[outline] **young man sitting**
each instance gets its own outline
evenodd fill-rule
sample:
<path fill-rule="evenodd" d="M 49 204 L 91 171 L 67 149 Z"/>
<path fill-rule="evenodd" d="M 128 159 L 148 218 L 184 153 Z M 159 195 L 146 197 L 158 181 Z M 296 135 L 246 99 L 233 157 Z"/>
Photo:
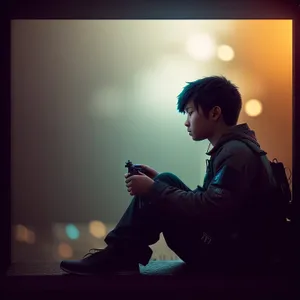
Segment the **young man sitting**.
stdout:
<path fill-rule="evenodd" d="M 187 114 L 185 125 L 188 133 L 194 141 L 209 140 L 213 147 L 208 153 L 207 168 L 203 186 L 191 191 L 177 176 L 171 173 L 159 173 L 150 167 L 143 164 L 144 172 L 138 175 L 125 174 L 125 180 L 128 191 L 134 198 L 117 225 L 105 238 L 107 247 L 88 254 L 81 260 L 67 260 L 61 262 L 61 269 L 69 273 L 78 274 L 93 274 L 106 273 L 131 274 L 139 271 L 139 264 L 147 265 L 153 252 L 149 246 L 157 242 L 162 232 L 167 244 L 187 265 L 206 270 L 258 266 L 267 261 L 270 253 L 268 234 L 271 229 L 268 225 L 267 212 L 270 208 L 270 196 L 274 183 L 272 173 L 266 153 L 261 149 L 254 132 L 245 124 L 237 125 L 242 105 L 241 96 L 237 87 L 224 77 L 212 76 L 188 83 L 178 97 L 178 112 Z M 187 159 L 192 159 L 187 153 Z"/>

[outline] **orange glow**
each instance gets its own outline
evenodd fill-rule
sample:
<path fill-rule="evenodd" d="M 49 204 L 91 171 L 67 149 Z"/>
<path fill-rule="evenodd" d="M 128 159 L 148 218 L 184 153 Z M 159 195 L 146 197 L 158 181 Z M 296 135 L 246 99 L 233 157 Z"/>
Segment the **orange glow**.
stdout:
<path fill-rule="evenodd" d="M 89 225 L 89 230 L 91 234 L 92 235 L 97 238 L 103 238 L 106 234 L 106 228 L 105 224 L 104 224 L 100 221 L 91 221 Z"/>
<path fill-rule="evenodd" d="M 255 117 L 261 114 L 262 112 L 262 106 L 261 102 L 255 99 L 250 99 L 252 100 L 247 101 L 245 107 L 245 111 L 249 116 L 254 117 Z"/>
<path fill-rule="evenodd" d="M 70 245 L 66 243 L 62 242 L 63 243 L 60 243 L 58 247 L 58 251 L 59 255 L 63 258 L 71 258 L 73 255 L 73 251 Z"/>

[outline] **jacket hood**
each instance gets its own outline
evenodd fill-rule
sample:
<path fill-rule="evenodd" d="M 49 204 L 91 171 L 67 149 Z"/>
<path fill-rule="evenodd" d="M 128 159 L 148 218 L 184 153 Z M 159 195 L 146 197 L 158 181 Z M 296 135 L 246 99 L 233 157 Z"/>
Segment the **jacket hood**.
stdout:
<path fill-rule="evenodd" d="M 248 125 L 248 124 L 244 123 L 242 124 L 236 125 L 232 127 L 229 131 L 221 137 L 213 149 L 208 152 L 207 151 L 207 155 L 211 155 L 215 153 L 222 146 L 227 142 L 233 140 L 239 140 L 247 144 L 253 151 L 258 153 L 261 155 L 266 155 L 267 153 L 261 149 L 256 137 L 255 131 L 251 130 Z"/>

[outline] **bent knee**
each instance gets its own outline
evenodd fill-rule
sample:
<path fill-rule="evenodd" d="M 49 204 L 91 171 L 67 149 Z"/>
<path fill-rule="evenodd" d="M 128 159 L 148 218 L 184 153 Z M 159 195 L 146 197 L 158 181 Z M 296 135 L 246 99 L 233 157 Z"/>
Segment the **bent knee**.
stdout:
<path fill-rule="evenodd" d="M 169 183 L 171 179 L 172 180 L 177 179 L 177 176 L 172 173 L 168 172 L 164 172 L 159 174 L 153 179 L 158 179 L 165 182 Z"/>

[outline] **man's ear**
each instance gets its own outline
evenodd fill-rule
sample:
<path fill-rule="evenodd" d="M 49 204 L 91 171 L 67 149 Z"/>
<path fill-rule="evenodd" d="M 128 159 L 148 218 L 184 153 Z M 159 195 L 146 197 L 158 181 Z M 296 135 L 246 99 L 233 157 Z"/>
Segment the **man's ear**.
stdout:
<path fill-rule="evenodd" d="M 217 120 L 221 117 L 222 111 L 220 107 L 218 106 L 214 106 L 216 107 L 212 108 L 212 111 L 211 109 L 210 115 L 213 120 Z"/>

